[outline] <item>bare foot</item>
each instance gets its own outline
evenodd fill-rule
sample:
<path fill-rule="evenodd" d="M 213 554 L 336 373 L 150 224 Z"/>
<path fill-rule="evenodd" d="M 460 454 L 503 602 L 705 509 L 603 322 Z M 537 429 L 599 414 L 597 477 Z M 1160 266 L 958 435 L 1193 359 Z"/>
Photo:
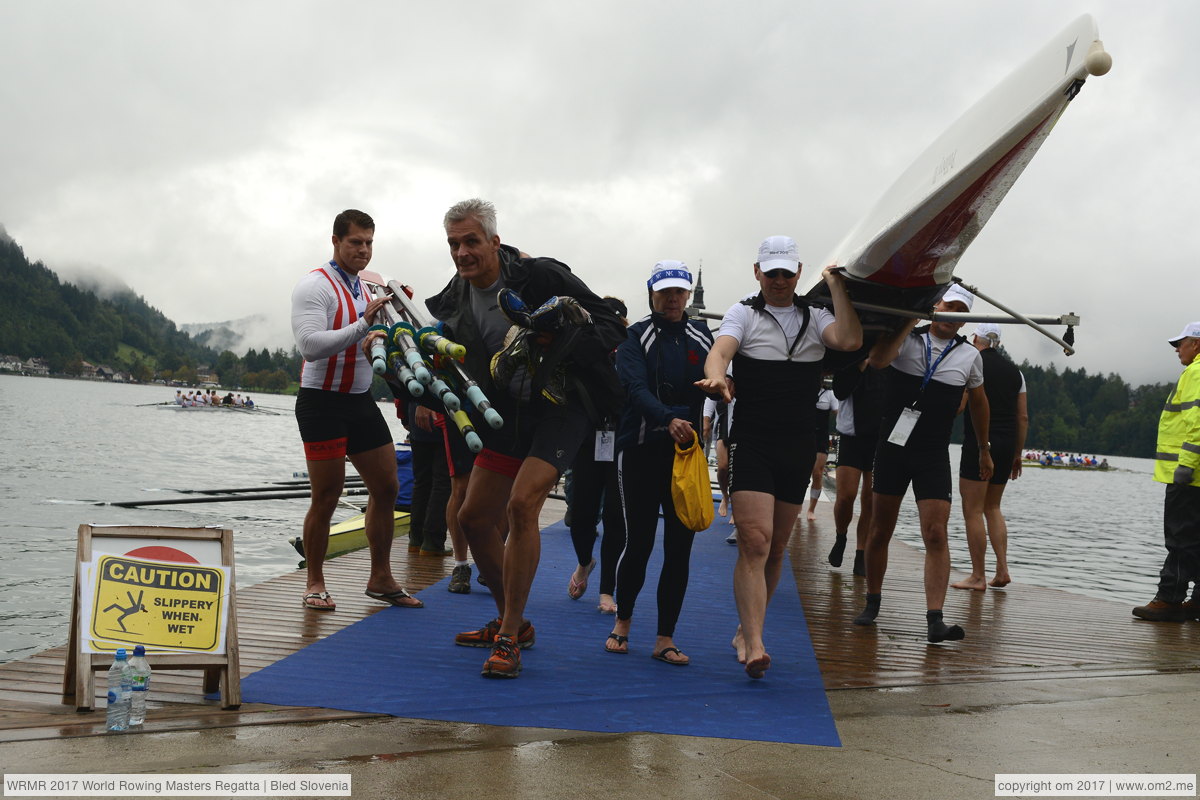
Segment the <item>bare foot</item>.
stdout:
<path fill-rule="evenodd" d="M 980 591 L 985 591 L 987 587 L 986 580 L 982 577 L 978 577 L 973 575 L 961 581 L 951 584 L 951 588 L 975 590 Z"/>
<path fill-rule="evenodd" d="M 1008 573 L 1006 572 L 1002 574 L 998 573 L 989 584 L 993 587 L 1001 588 L 1006 586 L 1011 583 L 1011 579 Z"/>
<path fill-rule="evenodd" d="M 615 614 L 617 610 L 617 606 L 615 602 L 614 597 L 610 594 L 599 594 L 599 600 L 598 609 L 600 613 L 609 614 Z"/>
<path fill-rule="evenodd" d="M 717 512 L 720 516 L 724 517 L 728 515 L 728 507 L 727 500 L 723 497 L 718 506 Z"/>
<path fill-rule="evenodd" d="M 761 679 L 769 668 L 771 663 L 771 658 L 765 652 L 745 663 L 745 670 L 748 676 L 753 679 Z"/>
<path fill-rule="evenodd" d="M 740 624 L 730 645 L 736 650 L 738 663 L 746 664 L 746 654 L 744 638 L 742 632 Z"/>
<path fill-rule="evenodd" d="M 807 512 L 806 519 L 810 522 L 815 521 L 816 518 L 815 513 L 812 509 Z"/>

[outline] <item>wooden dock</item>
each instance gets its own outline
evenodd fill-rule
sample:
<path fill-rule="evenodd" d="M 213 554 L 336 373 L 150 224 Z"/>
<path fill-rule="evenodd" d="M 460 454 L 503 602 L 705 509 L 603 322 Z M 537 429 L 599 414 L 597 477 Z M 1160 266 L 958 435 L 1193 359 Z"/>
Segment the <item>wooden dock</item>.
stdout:
<path fill-rule="evenodd" d="M 921 552 L 898 542 L 893 544 L 881 615 L 875 628 L 859 628 L 849 623 L 862 607 L 863 579 L 850 575 L 851 551 L 841 569 L 833 570 L 824 560 L 833 538 L 830 505 L 821 504 L 817 523 L 799 522 L 790 549 L 791 564 L 827 690 L 1007 680 L 1149 674 L 1200 671 L 1200 623 L 1145 623 L 1132 618 L 1127 604 L 1021 584 L 1020 577 L 1005 590 L 981 592 L 949 590 L 945 618 L 966 628 L 969 638 L 952 646 L 929 646 L 925 642 Z M 365 551 L 341 556 L 326 565 L 327 584 L 339 607 L 334 614 L 305 611 L 300 605 L 305 573 L 298 571 L 237 591 L 242 675 L 250 674 L 385 607 L 362 595 L 369 562 Z M 80 713 L 60 702 L 66 646 L 0 666 L 0 742 L 97 735 L 104 732 L 104 709 Z M 238 710 L 222 710 L 217 700 L 203 698 L 200 673 L 156 672 L 146 732 L 331 720 L 373 716 L 336 710 L 244 704 Z M 451 572 L 451 560 L 409 554 L 399 539 L 392 555 L 397 579 L 415 592 L 441 580 Z M 542 513 L 544 526 L 562 519 L 563 503 L 551 499 Z M 725 535 L 720 517 L 708 535 Z M 1152 590 L 1155 576 L 1146 576 L 1148 590 Z"/>

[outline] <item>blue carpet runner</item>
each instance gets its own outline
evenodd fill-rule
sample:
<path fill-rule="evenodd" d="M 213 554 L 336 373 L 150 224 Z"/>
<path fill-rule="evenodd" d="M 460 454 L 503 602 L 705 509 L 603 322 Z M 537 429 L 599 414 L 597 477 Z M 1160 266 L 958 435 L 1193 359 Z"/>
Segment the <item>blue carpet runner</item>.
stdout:
<path fill-rule="evenodd" d="M 732 595 L 732 571 L 737 549 L 723 542 L 729 526 L 718 516 L 710 529 L 695 536 L 689 587 L 674 641 L 692 660 L 685 668 L 650 659 L 656 625 L 656 588 L 662 552 L 656 548 L 634 615 L 628 656 L 606 653 L 603 646 L 615 618 L 596 611 L 599 571 L 593 572 L 586 595 L 575 602 L 565 592 L 575 561 L 568 530 L 560 523 L 542 530 L 542 557 L 526 612 L 536 629 L 536 646 L 522 653 L 523 672 L 516 680 L 486 679 L 478 675 L 488 650 L 454 646 L 454 633 L 478 627 L 495 616 L 495 607 L 486 589 L 475 584 L 469 596 L 447 593 L 448 578 L 420 593 L 426 609 L 384 609 L 244 679 L 242 688 L 244 702 L 343 709 L 412 718 L 483 724 L 609 732 L 645 732 L 832 746 L 840 746 L 789 564 L 767 614 L 765 638 L 773 664 L 763 680 L 749 680 L 729 644 L 738 622 Z"/>

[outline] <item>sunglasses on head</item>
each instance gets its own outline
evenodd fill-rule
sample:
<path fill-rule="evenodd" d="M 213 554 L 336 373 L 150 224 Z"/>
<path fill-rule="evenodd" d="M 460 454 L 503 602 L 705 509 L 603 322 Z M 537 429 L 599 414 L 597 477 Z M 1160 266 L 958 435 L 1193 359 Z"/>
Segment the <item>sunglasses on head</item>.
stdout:
<path fill-rule="evenodd" d="M 797 274 L 781 268 L 777 268 L 761 273 L 769 279 L 790 278 Z"/>

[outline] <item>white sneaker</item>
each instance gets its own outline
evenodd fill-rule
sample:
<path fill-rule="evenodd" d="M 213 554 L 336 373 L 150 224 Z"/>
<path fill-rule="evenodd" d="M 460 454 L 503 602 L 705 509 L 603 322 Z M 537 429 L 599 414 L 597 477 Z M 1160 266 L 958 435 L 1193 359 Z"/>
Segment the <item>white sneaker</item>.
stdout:
<path fill-rule="evenodd" d="M 737 533 L 736 528 L 734 530 L 725 540 L 726 543 L 732 545 L 736 545 L 737 541 Z"/>

